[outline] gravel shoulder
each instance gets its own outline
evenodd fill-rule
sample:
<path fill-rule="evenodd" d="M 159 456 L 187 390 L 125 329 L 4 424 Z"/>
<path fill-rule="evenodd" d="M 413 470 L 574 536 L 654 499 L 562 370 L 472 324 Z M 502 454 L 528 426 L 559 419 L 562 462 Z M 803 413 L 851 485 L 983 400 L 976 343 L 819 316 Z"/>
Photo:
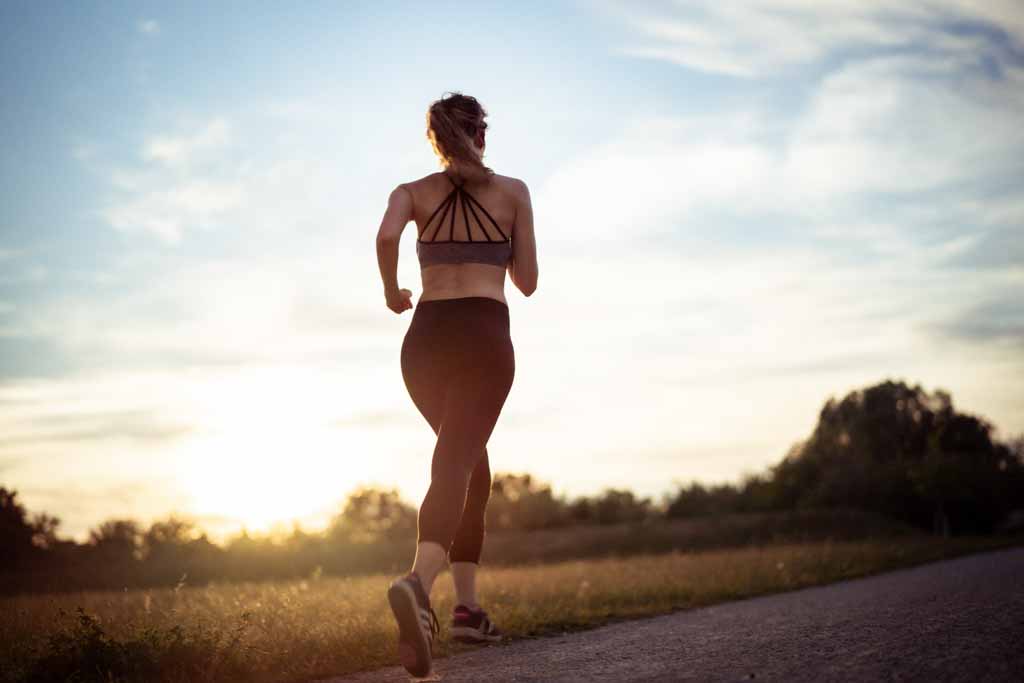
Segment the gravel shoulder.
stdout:
<path fill-rule="evenodd" d="M 574 634 L 525 640 L 482 648 L 434 661 L 434 679 L 452 682 L 501 681 L 792 681 L 1024 681 L 1024 549 L 1014 548 L 953 559 L 853 580 L 625 622 Z M 341 678 L 326 679 L 320 683 L 410 681 L 409 675 L 400 666 Z"/>

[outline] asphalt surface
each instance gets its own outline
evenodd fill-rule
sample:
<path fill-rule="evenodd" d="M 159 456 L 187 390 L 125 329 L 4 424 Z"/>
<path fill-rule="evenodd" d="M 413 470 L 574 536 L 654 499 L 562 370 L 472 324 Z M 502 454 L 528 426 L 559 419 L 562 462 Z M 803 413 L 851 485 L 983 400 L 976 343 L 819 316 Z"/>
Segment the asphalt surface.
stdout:
<path fill-rule="evenodd" d="M 1024 681 L 1024 549 L 1011 549 L 949 560 L 844 582 L 616 624 L 584 632 L 486 647 L 435 661 L 433 679 L 451 682 L 513 681 L 907 681 Z M 329 681 L 407 682 L 411 680 L 403 668 L 396 667 Z"/>

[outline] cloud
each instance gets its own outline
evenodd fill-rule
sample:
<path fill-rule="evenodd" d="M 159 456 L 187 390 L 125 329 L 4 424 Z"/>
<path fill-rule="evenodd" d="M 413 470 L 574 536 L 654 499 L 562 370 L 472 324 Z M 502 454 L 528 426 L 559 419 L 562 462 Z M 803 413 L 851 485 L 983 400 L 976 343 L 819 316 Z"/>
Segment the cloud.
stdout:
<path fill-rule="evenodd" d="M 591 239 L 626 241 L 638 238 L 638 231 L 658 230 L 657 225 L 673 226 L 672 218 L 678 219 L 700 209 L 737 206 L 737 200 L 764 184 L 778 164 L 776 151 L 752 141 L 754 125 L 746 115 L 735 117 L 727 115 L 713 118 L 640 120 L 625 130 L 620 138 L 595 148 L 584 157 L 573 160 L 555 172 L 537 198 L 538 209 L 552 224 L 560 226 L 559 239 L 577 240 L 584 235 Z"/>
<path fill-rule="evenodd" d="M 392 335 L 395 323 L 383 305 L 370 263 L 340 271 L 337 247 L 304 257 L 300 263 L 267 257 L 212 260 L 161 269 L 158 277 L 149 274 L 153 266 L 146 261 L 124 268 L 118 276 L 134 283 L 132 287 L 65 291 L 15 313 L 2 331 L 9 338 L 5 352 L 12 360 L 12 366 L 0 369 L 0 378 L 35 368 L 37 374 L 50 375 L 54 369 L 66 371 L 69 363 L 81 370 L 113 367 L 151 369 L 170 366 L 235 365 L 250 363 L 316 362 L 336 359 L 340 353 L 358 363 L 383 352 L 381 342 Z M 103 296 L 103 306 L 94 305 L 96 296 Z"/>
<path fill-rule="evenodd" d="M 212 151 L 219 153 L 227 146 L 231 138 L 231 128 L 227 120 L 222 117 L 218 117 L 208 122 L 202 129 L 190 135 L 163 135 L 153 136 L 144 143 L 141 155 L 144 160 L 157 162 L 172 167 L 184 166 L 195 162 L 199 156 Z"/>
<path fill-rule="evenodd" d="M 1024 27 L 1018 6 L 1010 0 L 990 4 L 955 0 L 908 3 L 891 0 L 870 3 L 846 1 L 823 3 L 812 0 L 747 0 L 743 2 L 721 3 L 708 1 L 690 3 L 611 3 L 605 6 L 607 12 L 630 27 L 636 38 L 617 49 L 620 54 L 664 61 L 702 71 L 746 78 L 778 75 L 786 70 L 863 50 L 877 50 L 892 53 L 909 49 L 1001 63 L 1015 60 L 1014 50 L 1024 44 Z"/>
<path fill-rule="evenodd" d="M 1014 422 L 1021 398 L 986 394 L 986 378 L 1009 367 L 1024 372 L 1020 352 L 1007 341 L 1018 329 L 1005 323 L 1008 309 L 976 305 L 1020 285 L 1020 267 L 1005 256 L 1020 249 L 1010 241 L 1020 225 L 1021 188 L 1008 180 L 1024 172 L 1022 69 L 1009 63 L 995 76 L 964 51 L 937 59 L 910 51 L 900 55 L 863 54 L 832 65 L 798 90 L 808 94 L 779 108 L 747 97 L 737 107 L 702 115 L 645 117 L 628 121 L 614 138 L 563 164 L 535 194 L 540 260 L 558 264 L 538 293 L 554 311 L 545 317 L 530 315 L 528 344 L 546 351 L 544 383 L 573 386 L 573 415 L 615 414 L 619 428 L 609 444 L 579 443 L 578 448 L 630 449 L 630 440 L 669 453 L 672 442 L 695 445 L 696 451 L 722 447 L 722 434 L 696 425 L 671 427 L 682 409 L 696 423 L 743 425 L 743 434 L 760 434 L 762 462 L 781 455 L 786 442 L 807 428 L 794 414 L 814 415 L 823 396 L 897 375 L 943 383 L 968 402 L 977 401 L 995 421 Z M 786 411 L 771 409 L 785 380 Z M 564 345 L 565 329 L 573 330 L 573 344 Z M 970 376 L 949 369 L 969 364 Z M 953 329 L 964 344 L 949 344 Z M 618 397 L 645 396 L 637 404 Z M 560 412 L 563 424 L 575 418 Z"/>
<path fill-rule="evenodd" d="M 70 368 L 85 371 L 113 367 L 152 369 L 171 365 L 224 366 L 248 363 L 331 362 L 341 352 L 356 363 L 374 362 L 384 354 L 382 342 L 398 323 L 383 305 L 372 240 L 387 188 L 340 198 L 337 187 L 367 182 L 367 169 L 352 164 L 334 145 L 350 148 L 348 140 L 324 141 L 337 122 L 328 114 L 335 103 L 287 103 L 288 116 L 303 116 L 303 125 L 281 126 L 281 107 L 268 106 L 198 119 L 201 123 L 143 137 L 139 163 L 104 167 L 102 158 L 87 165 L 110 185 L 99 214 L 117 231 L 140 238 L 122 258 L 103 264 L 106 282 L 118 283 L 117 288 L 79 279 L 75 289 L 55 289 L 2 323 L 8 357 L 15 359 L 0 370 L 0 377 L 52 376 Z M 403 283 L 416 276 L 410 241 L 403 246 Z M 230 257 L 213 258 L 206 247 L 211 242 L 230 246 Z M 187 238 L 201 230 L 221 232 L 209 240 Z M 148 247 L 150 237 L 158 238 L 157 250 Z M 162 250 L 160 245 L 178 245 L 177 250 Z"/>
<path fill-rule="evenodd" d="M 151 35 L 156 34 L 160 32 L 160 27 L 157 21 L 152 19 L 148 19 L 146 20 L 140 20 L 137 25 L 138 31 L 141 33 Z"/>
<path fill-rule="evenodd" d="M 38 283 L 47 279 L 50 273 L 49 269 L 45 266 L 34 264 L 25 266 L 16 270 L 9 267 L 5 270 L 0 272 L 0 285 L 30 283 Z"/>
<path fill-rule="evenodd" d="M 143 443 L 160 442 L 177 438 L 189 433 L 190 428 L 184 425 L 167 424 L 151 411 L 127 410 L 88 413 L 76 412 L 59 412 L 63 407 L 57 406 L 57 411 L 3 420 L 3 434 L 0 438 L 0 450 L 40 444 L 80 444 L 88 441 L 117 439 Z"/>
<path fill-rule="evenodd" d="M 1015 286 L 1007 288 L 1001 295 L 976 304 L 969 304 L 948 319 L 932 325 L 931 330 L 936 336 L 951 340 L 972 343 L 999 344 L 1017 352 L 1024 350 L 1024 302 L 1020 301 L 1019 293 L 1024 285 L 1024 274 L 1016 280 Z"/>
<path fill-rule="evenodd" d="M 230 211 L 242 205 L 247 197 L 244 186 L 237 181 L 225 180 L 186 179 L 169 188 L 147 191 L 104 209 L 102 214 L 113 228 L 123 232 L 142 231 L 153 234 L 167 244 L 178 244 L 187 229 L 211 229 L 223 224 Z"/>
<path fill-rule="evenodd" d="M 215 229 L 232 230 L 249 242 L 257 235 L 281 237 L 301 231 L 304 238 L 330 229 L 341 220 L 345 228 L 364 218 L 366 197 L 360 196 L 343 209 L 338 206 L 337 186 L 359 175 L 359 167 L 348 162 L 353 151 L 348 140 L 326 140 L 334 123 L 326 117 L 315 125 L 283 126 L 267 108 L 254 107 L 252 112 L 239 112 L 230 117 L 218 115 L 181 133 L 148 135 L 138 152 L 142 163 L 108 168 L 91 164 L 109 185 L 111 193 L 98 213 L 101 219 L 122 233 L 151 235 L 167 246 L 180 245 L 192 231 Z M 308 110 L 321 110 L 309 104 Z"/>
<path fill-rule="evenodd" d="M 107 175 L 116 196 L 98 211 L 99 216 L 116 230 L 127 233 L 140 232 L 154 235 L 167 245 L 179 244 L 187 230 L 216 228 L 231 217 L 231 212 L 248 200 L 248 192 L 238 167 L 230 162 L 231 127 L 225 117 L 214 117 L 194 132 L 174 135 L 163 134 L 150 136 L 141 147 L 140 156 L 145 163 L 140 167 L 95 168 Z M 89 156 L 79 159 L 88 162 L 93 158 Z"/>
<path fill-rule="evenodd" d="M 97 146 L 92 143 L 81 143 L 74 145 L 71 149 L 71 156 L 75 159 L 81 162 L 88 162 L 95 158 L 97 151 Z"/>
<path fill-rule="evenodd" d="M 1024 82 L 1024 69 L 1009 70 L 1005 81 L 996 81 L 963 62 L 937 63 L 911 56 L 875 58 L 849 63 L 825 75 L 794 114 L 788 117 L 763 107 L 703 116 L 643 119 L 630 123 L 617 138 L 560 167 L 537 195 L 538 212 L 560 228 L 555 234 L 537 238 L 572 249 L 581 242 L 626 244 L 667 236 L 709 249 L 715 243 L 759 249 L 774 240 L 812 237 L 850 248 L 850 254 L 899 250 L 914 259 L 952 259 L 1020 224 L 1021 194 L 1007 179 L 1024 172 L 1024 93 L 1024 88 L 1007 86 Z"/>

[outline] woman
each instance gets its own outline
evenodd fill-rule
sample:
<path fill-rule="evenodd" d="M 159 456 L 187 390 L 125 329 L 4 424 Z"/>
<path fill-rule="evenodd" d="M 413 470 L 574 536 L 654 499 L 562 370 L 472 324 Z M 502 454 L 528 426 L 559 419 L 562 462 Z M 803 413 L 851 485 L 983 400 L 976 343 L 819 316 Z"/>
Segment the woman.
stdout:
<path fill-rule="evenodd" d="M 444 170 L 398 186 L 391 194 L 377 237 L 377 253 L 387 306 L 397 314 L 413 307 L 411 290 L 400 288 L 397 281 L 398 247 L 402 231 L 409 221 L 415 221 L 418 231 L 417 248 L 423 289 L 401 348 L 401 368 L 408 393 L 437 436 L 431 467 L 431 483 L 419 510 L 417 548 L 411 572 L 391 583 L 387 595 L 399 627 L 399 659 L 414 676 L 425 676 L 431 671 L 431 646 L 440 628 L 428 597 L 437 574 L 449 563 L 457 596 L 450 629 L 453 637 L 472 642 L 495 641 L 502 637 L 476 600 L 475 581 L 484 535 L 484 516 L 492 482 L 486 446 L 512 384 L 515 369 L 514 352 L 509 332 L 509 311 L 504 294 L 505 271 L 525 297 L 535 292 L 538 274 L 531 202 L 527 186 L 519 179 L 498 175 L 483 164 L 487 114 L 475 98 L 451 92 L 430 106 L 427 116 L 427 134 Z"/>

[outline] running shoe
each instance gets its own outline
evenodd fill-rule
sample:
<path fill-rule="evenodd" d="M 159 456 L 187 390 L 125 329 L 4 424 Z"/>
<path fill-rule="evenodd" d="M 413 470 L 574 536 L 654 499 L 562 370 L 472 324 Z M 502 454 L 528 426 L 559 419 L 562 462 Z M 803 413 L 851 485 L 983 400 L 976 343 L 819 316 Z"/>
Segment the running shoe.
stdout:
<path fill-rule="evenodd" d="M 410 674 L 417 677 L 426 677 L 431 671 L 432 645 L 440 630 L 437 617 L 430 605 L 428 596 L 416 574 L 410 573 L 392 582 L 388 590 L 388 599 L 399 628 L 398 652 L 401 663 Z"/>
<path fill-rule="evenodd" d="M 497 642 L 502 639 L 502 635 L 498 628 L 490 621 L 486 612 L 480 608 L 472 609 L 465 605 L 460 604 L 454 607 L 450 632 L 452 639 L 464 643 L 480 643 Z"/>

